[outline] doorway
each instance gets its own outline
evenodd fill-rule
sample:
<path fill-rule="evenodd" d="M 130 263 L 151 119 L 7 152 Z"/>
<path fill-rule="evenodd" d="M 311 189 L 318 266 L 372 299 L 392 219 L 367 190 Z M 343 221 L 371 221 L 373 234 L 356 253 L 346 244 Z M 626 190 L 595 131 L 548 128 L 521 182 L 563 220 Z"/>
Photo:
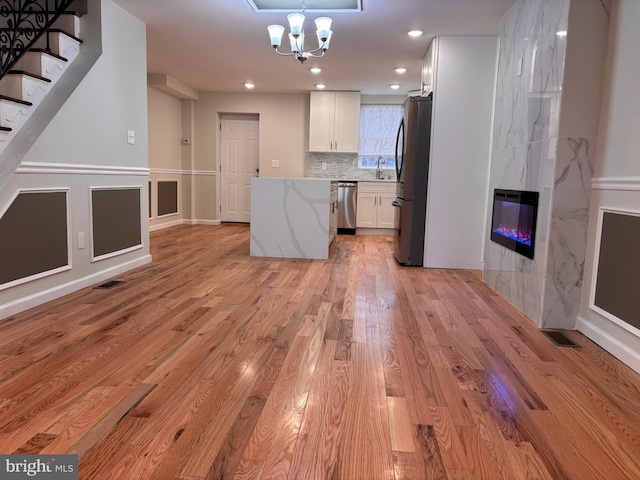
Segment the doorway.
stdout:
<path fill-rule="evenodd" d="M 258 148 L 259 136 L 259 115 L 221 115 L 221 163 L 220 167 L 221 181 L 221 222 L 229 222 L 250 223 L 251 184 L 251 178 L 258 176 L 259 168 Z"/>

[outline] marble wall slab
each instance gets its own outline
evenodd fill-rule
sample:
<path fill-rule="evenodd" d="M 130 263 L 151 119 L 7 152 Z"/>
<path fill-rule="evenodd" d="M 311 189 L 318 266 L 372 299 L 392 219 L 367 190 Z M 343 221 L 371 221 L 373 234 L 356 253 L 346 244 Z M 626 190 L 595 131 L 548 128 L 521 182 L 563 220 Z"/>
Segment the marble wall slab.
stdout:
<path fill-rule="evenodd" d="M 591 34 L 606 45 L 608 18 L 608 7 L 600 0 L 518 0 L 503 18 L 501 29 L 488 205 L 490 213 L 494 188 L 536 191 L 540 193 L 534 260 L 523 257 L 490 241 L 485 242 L 484 280 L 539 326 L 550 328 L 574 328 L 579 307 L 585 256 L 591 180 L 593 172 L 596 139 L 593 132 L 599 116 L 601 78 L 604 70 L 604 48 L 596 48 L 586 53 L 576 44 Z M 587 93 L 577 78 L 585 73 L 593 76 L 587 83 L 597 89 Z M 572 137 L 560 137 L 561 132 L 571 132 Z M 594 45 L 594 39 L 589 36 L 589 45 Z M 571 81 L 565 83 L 565 74 Z"/>

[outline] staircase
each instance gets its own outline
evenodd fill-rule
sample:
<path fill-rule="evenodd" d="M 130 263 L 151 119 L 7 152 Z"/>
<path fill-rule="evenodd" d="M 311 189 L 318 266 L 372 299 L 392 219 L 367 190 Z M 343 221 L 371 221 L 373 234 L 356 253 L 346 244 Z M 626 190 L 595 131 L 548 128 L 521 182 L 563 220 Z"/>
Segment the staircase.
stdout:
<path fill-rule="evenodd" d="M 85 10 L 78 4 L 79 8 L 70 10 L 73 0 L 0 0 L 0 56 L 2 61 L 0 83 L 0 155 L 18 134 L 29 118 L 37 112 L 38 107 L 77 56 L 81 46 L 79 17 Z"/>

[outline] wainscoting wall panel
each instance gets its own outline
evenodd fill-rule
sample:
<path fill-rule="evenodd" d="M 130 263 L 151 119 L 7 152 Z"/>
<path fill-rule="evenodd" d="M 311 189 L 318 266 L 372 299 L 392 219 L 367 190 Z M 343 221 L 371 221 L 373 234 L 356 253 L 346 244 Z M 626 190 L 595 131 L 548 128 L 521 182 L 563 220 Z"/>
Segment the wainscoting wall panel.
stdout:
<path fill-rule="evenodd" d="M 91 187 L 92 240 L 92 261 L 100 260 L 131 251 L 138 248 L 142 248 L 142 232 L 141 185 L 132 187 Z"/>
<path fill-rule="evenodd" d="M 20 191 L 0 219 L 0 289 L 8 288 L 24 282 L 70 269 L 68 195 L 68 189 L 55 189 L 51 190 L 26 190 Z"/>

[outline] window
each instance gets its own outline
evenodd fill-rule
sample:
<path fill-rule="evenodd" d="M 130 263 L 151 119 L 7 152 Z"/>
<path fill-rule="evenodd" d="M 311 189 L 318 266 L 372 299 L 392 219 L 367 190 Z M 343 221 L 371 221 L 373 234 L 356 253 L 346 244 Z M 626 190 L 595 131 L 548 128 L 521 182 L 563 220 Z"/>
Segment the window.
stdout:
<path fill-rule="evenodd" d="M 358 166 L 364 169 L 376 169 L 378 165 L 378 157 L 382 156 L 380 163 L 381 169 L 395 169 L 395 144 L 398 128 L 403 115 L 403 109 L 401 105 L 368 105 L 361 105 L 360 120 L 359 157 Z"/>

